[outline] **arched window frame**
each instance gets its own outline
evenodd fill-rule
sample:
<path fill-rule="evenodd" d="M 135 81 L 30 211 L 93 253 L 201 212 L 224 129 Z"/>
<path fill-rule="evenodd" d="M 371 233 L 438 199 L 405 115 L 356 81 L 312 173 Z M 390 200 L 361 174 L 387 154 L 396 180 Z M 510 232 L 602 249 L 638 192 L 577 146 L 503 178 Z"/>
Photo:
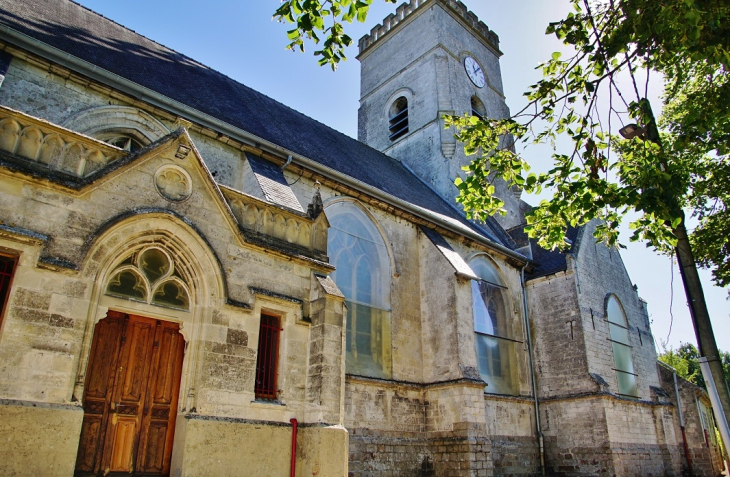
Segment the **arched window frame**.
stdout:
<path fill-rule="evenodd" d="M 170 133 L 170 130 L 150 114 L 137 108 L 118 105 L 107 105 L 90 108 L 79 112 L 64 120 L 61 125 L 66 128 L 82 133 L 134 153 L 134 147 L 142 147 Z M 120 142 L 124 139 L 124 143 Z"/>
<path fill-rule="evenodd" d="M 517 354 L 522 341 L 516 339 L 509 298 L 509 291 L 496 265 L 484 255 L 477 255 L 468 262 L 479 279 L 472 281 L 472 300 L 477 366 L 481 377 L 487 384 L 486 393 L 513 395 L 519 395 L 520 389 Z"/>
<path fill-rule="evenodd" d="M 142 148 L 151 142 L 139 134 L 126 130 L 121 131 L 117 130 L 107 130 L 101 133 L 94 134 L 94 138 L 119 148 L 125 151 L 133 153 Z"/>
<path fill-rule="evenodd" d="M 627 317 L 623 305 L 615 294 L 610 294 L 606 296 L 605 305 L 605 315 L 609 330 L 609 340 L 612 344 L 617 384 L 618 394 L 626 397 L 635 398 L 639 397 L 636 379 L 638 375 L 634 371 L 633 361 L 629 336 L 630 330 Z"/>
<path fill-rule="evenodd" d="M 409 131 L 409 103 L 408 99 L 405 95 L 401 95 L 394 100 L 390 105 L 388 119 L 389 123 L 389 140 L 393 142 L 406 135 Z"/>
<path fill-rule="evenodd" d="M 471 98 L 471 115 L 483 120 L 487 117 L 487 113 L 486 108 L 484 104 L 478 96 L 474 95 Z"/>
<path fill-rule="evenodd" d="M 328 236 L 328 253 L 331 263 L 337 268 L 332 276 L 345 296 L 347 311 L 346 338 L 346 372 L 349 374 L 388 379 L 392 377 L 391 323 L 390 290 L 391 269 L 390 252 L 381 229 L 367 210 L 354 201 L 339 200 L 329 203 L 325 209 L 330 226 Z M 364 288 L 361 281 L 364 277 L 368 281 Z M 364 264 L 368 265 L 365 272 L 360 267 Z"/>

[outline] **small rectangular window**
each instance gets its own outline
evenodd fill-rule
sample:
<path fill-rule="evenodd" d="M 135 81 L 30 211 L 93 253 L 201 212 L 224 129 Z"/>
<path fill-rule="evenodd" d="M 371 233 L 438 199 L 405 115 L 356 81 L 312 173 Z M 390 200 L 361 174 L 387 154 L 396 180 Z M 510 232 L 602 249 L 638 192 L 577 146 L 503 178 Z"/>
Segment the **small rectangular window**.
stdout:
<path fill-rule="evenodd" d="M 262 399 L 276 399 L 277 395 L 277 378 L 279 335 L 281 330 L 280 325 L 279 318 L 271 315 L 262 314 L 261 318 L 259 334 L 255 389 L 255 397 Z"/>
<path fill-rule="evenodd" d="M 2 321 L 5 314 L 5 310 L 9 296 L 10 286 L 15 269 L 16 261 L 15 257 L 4 256 L 0 255 L 0 326 L 2 325 Z"/>

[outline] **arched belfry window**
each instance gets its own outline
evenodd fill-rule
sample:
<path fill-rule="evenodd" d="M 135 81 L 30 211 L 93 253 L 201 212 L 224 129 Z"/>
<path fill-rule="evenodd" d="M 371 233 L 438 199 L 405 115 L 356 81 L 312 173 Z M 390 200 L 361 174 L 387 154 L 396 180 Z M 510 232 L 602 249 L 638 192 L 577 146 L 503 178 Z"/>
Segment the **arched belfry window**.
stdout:
<path fill-rule="evenodd" d="M 188 282 L 182 273 L 175 267 L 175 263 L 167 252 L 159 247 L 151 246 L 132 253 L 115 268 L 108 280 L 105 293 L 108 295 L 142 302 L 154 305 L 182 310 L 190 310 L 190 296 Z"/>
<path fill-rule="evenodd" d="M 368 216 L 354 203 L 343 201 L 328 206 L 325 211 L 330 224 L 328 235 L 328 253 L 331 263 L 337 268 L 332 277 L 345 296 L 347 308 L 346 339 L 346 373 L 371 377 L 388 378 L 392 376 L 390 311 L 390 264 L 388 252 L 379 230 Z"/>
<path fill-rule="evenodd" d="M 493 264 L 482 255 L 468 263 L 480 280 L 472 280 L 472 292 L 475 338 L 478 367 L 481 377 L 487 384 L 485 391 L 489 393 L 513 395 L 519 394 L 519 385 L 517 367 L 517 355 L 519 342 L 514 335 L 514 324 L 510 318 L 507 289 Z"/>
<path fill-rule="evenodd" d="M 389 110 L 389 140 L 394 141 L 408 133 L 409 129 L 408 110 L 408 101 L 406 97 L 400 95 L 392 104 Z"/>
<path fill-rule="evenodd" d="M 472 116 L 475 116 L 481 119 L 485 119 L 487 114 L 486 109 L 482 101 L 476 96 L 471 96 L 471 112 Z"/>
<path fill-rule="evenodd" d="M 606 305 L 606 317 L 608 322 L 610 338 L 613 348 L 615 368 L 618 384 L 618 394 L 631 397 L 638 397 L 638 392 L 631 353 L 631 348 L 629 344 L 629 329 L 627 319 L 622 306 L 619 301 L 614 295 L 610 295 L 607 300 Z"/>

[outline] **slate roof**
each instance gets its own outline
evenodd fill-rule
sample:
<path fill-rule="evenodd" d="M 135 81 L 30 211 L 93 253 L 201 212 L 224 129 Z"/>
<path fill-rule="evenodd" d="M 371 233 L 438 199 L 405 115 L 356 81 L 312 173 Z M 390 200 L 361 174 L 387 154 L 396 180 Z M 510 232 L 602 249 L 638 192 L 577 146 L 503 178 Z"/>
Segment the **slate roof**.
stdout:
<path fill-rule="evenodd" d="M 304 210 L 287 182 L 282 170 L 275 164 L 253 154 L 245 153 L 246 157 L 267 201 L 282 206 L 304 213 Z"/>
<path fill-rule="evenodd" d="M 466 262 L 437 231 L 421 226 L 419 226 L 422 231 L 437 248 L 449 262 L 455 270 L 456 274 L 464 278 L 471 279 L 478 279 L 478 277 L 469 266 Z"/>
<path fill-rule="evenodd" d="M 525 279 L 529 280 L 553 274 L 567 269 L 567 255 L 576 252 L 578 248 L 578 237 L 583 228 L 581 227 L 569 227 L 567 233 L 567 237 L 571 244 L 570 248 L 566 251 L 552 250 L 548 250 L 541 247 L 537 244 L 537 240 L 528 238 L 524 230 L 526 223 L 507 231 L 519 248 L 525 246 L 529 243 L 532 254 L 532 267 L 525 271 Z"/>
<path fill-rule="evenodd" d="M 383 191 L 402 200 L 438 214 L 450 221 L 465 226 L 497 243 L 509 246 L 499 235 L 470 223 L 465 217 L 396 160 L 372 148 L 290 108 L 194 60 L 134 32 L 80 5 L 67 0 L 0 0 L 0 22 L 26 35 L 218 119 Z M 488 223 L 492 230 L 500 227 L 494 223 Z"/>

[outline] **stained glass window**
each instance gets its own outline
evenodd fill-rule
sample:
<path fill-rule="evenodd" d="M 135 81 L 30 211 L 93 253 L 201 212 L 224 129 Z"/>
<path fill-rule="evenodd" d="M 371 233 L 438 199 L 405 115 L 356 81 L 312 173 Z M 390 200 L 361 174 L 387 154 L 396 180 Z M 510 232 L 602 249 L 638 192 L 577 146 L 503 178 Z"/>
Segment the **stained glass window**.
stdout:
<path fill-rule="evenodd" d="M 155 292 L 151 303 L 153 304 L 186 310 L 189 308 L 188 295 L 182 285 L 175 280 L 171 279 L 159 285 Z"/>
<path fill-rule="evenodd" d="M 358 206 L 348 202 L 338 202 L 325 209 L 330 225 L 328 235 L 328 256 L 337 270 L 331 275 L 346 298 L 347 312 L 346 335 L 346 373 L 372 377 L 390 378 L 392 374 L 390 323 L 390 262 L 386 246 L 376 226 Z"/>
<path fill-rule="evenodd" d="M 147 290 L 144 281 L 137 271 L 133 269 L 125 269 L 119 271 L 113 275 L 108 284 L 106 293 L 110 295 L 129 298 L 135 300 L 146 302 L 147 298 Z"/>

